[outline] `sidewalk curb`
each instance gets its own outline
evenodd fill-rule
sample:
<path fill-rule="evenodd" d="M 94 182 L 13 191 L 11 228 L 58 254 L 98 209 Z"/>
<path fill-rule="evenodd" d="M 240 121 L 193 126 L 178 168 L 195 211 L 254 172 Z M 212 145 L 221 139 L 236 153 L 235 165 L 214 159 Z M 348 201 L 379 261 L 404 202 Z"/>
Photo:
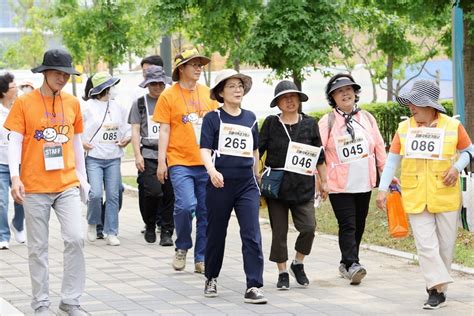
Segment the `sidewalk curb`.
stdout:
<path fill-rule="evenodd" d="M 371 251 L 393 256 L 409 260 L 413 262 L 418 262 L 418 255 L 393 249 L 386 247 L 368 244 L 361 244 L 361 248 Z M 466 267 L 462 265 L 453 263 L 450 268 L 455 271 L 471 275 L 474 275 L 474 268 Z M 125 193 L 138 198 L 138 189 L 131 186 L 123 183 L 125 189 Z M 325 239 L 326 239 L 338 242 L 338 238 L 337 236 L 316 232 L 317 235 Z M 264 218 L 259 219 L 260 224 L 270 225 L 269 219 Z M 298 232 L 290 223 L 289 230 L 293 232 Z M 236 216 L 233 213 L 232 216 Z"/>

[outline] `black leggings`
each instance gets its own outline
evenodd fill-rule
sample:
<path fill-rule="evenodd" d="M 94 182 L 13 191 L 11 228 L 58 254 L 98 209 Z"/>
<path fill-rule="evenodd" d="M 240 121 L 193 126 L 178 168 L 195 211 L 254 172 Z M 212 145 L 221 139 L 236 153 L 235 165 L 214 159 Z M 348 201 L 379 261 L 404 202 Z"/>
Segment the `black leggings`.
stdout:
<path fill-rule="evenodd" d="M 336 217 L 338 221 L 339 229 L 339 245 L 342 257 L 340 262 L 345 264 L 348 269 L 354 262 L 359 263 L 359 248 L 365 228 L 365 224 L 371 196 L 371 191 L 363 193 L 345 193 L 329 194 L 329 198 Z"/>

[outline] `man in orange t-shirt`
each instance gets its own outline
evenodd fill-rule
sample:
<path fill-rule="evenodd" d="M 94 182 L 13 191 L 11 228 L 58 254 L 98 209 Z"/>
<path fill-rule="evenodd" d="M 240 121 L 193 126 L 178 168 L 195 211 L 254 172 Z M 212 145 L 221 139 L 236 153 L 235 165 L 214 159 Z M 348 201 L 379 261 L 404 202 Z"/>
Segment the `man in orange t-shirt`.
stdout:
<path fill-rule="evenodd" d="M 17 203 L 23 204 L 25 211 L 29 264 L 32 287 L 32 307 L 36 314 L 49 315 L 50 311 L 48 264 L 48 240 L 50 209 L 54 209 L 61 226 L 61 233 L 64 243 L 64 270 L 59 309 L 71 315 L 88 315 L 80 306 L 79 300 L 84 290 L 85 278 L 85 263 L 83 251 L 83 227 L 80 192 L 87 200 L 88 186 L 85 170 L 83 151 L 80 136 L 83 130 L 83 125 L 79 102 L 74 96 L 61 91 L 66 84 L 71 75 L 80 75 L 72 66 L 71 56 L 64 50 L 54 49 L 45 52 L 42 65 L 32 69 L 33 73 L 43 73 L 44 81 L 40 88 L 19 97 L 15 102 L 3 126 L 10 131 L 9 156 L 9 166 L 12 182 L 12 196 Z M 21 156 L 21 173 L 18 171 Z"/>
<path fill-rule="evenodd" d="M 168 171 L 174 190 L 175 197 L 174 212 L 174 220 L 177 238 L 175 242 L 176 250 L 173 262 L 173 268 L 179 272 L 185 268 L 187 250 L 193 246 L 191 236 L 193 215 L 196 215 L 196 243 L 194 251 L 195 272 L 204 274 L 204 258 L 206 245 L 207 211 L 205 200 L 205 189 L 208 178 L 206 170 L 200 157 L 199 141 L 203 117 L 208 112 L 215 110 L 218 106 L 217 102 L 211 100 L 209 88 L 197 83 L 202 71 L 202 67 L 210 62 L 209 58 L 199 54 L 196 48 L 184 51 L 176 56 L 172 79 L 178 82 L 163 92 L 158 99 L 152 119 L 160 124 L 157 177 L 162 184 L 168 177 Z"/>

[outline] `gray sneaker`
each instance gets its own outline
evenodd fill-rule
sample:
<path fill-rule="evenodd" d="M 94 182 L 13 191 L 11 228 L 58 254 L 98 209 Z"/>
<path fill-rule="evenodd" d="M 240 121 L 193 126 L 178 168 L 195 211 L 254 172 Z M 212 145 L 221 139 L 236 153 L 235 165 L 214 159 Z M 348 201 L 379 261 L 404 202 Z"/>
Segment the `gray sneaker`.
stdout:
<path fill-rule="evenodd" d="M 343 263 L 341 263 L 339 267 L 339 273 L 341 277 L 346 279 L 350 279 L 349 273 L 348 272 L 346 268 L 346 265 Z"/>
<path fill-rule="evenodd" d="M 180 271 L 184 270 L 186 263 L 186 258 L 187 250 L 177 249 L 173 260 L 173 267 L 176 271 Z"/>
<path fill-rule="evenodd" d="M 351 282 L 349 283 L 352 285 L 357 285 L 361 283 L 361 281 L 366 275 L 367 274 L 366 269 L 359 264 L 354 262 L 351 266 L 348 271 L 349 277 Z"/>
<path fill-rule="evenodd" d="M 58 315 L 77 316 L 86 316 L 91 315 L 88 313 L 84 310 L 78 305 L 76 305 L 64 304 L 62 301 L 59 306 L 59 310 Z"/>
<path fill-rule="evenodd" d="M 216 297 L 218 296 L 217 289 L 217 279 L 215 278 L 211 278 L 210 280 L 206 280 L 205 283 L 204 296 L 207 297 Z"/>
<path fill-rule="evenodd" d="M 34 315 L 37 316 L 48 316 L 52 315 L 51 312 L 51 311 L 48 306 L 41 306 L 37 308 L 36 308 L 34 312 Z"/>

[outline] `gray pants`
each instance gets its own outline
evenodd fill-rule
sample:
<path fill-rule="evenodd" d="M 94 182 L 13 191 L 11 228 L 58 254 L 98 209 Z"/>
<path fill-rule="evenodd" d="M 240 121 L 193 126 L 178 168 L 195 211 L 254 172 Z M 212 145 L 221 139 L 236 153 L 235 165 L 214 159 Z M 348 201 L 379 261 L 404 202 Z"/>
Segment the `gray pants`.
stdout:
<path fill-rule="evenodd" d="M 33 299 L 31 305 L 33 309 L 50 305 L 49 294 L 48 245 L 50 210 L 53 208 L 59 221 L 61 229 L 61 236 L 64 242 L 64 251 L 63 255 L 64 267 L 61 294 L 61 301 L 66 304 L 79 305 L 79 300 L 84 290 L 85 280 L 85 263 L 83 250 L 84 244 L 83 219 L 82 218 L 80 197 L 78 188 L 72 188 L 63 192 L 47 194 L 26 194 L 24 202 L 28 249 L 30 277 L 31 278 Z"/>

